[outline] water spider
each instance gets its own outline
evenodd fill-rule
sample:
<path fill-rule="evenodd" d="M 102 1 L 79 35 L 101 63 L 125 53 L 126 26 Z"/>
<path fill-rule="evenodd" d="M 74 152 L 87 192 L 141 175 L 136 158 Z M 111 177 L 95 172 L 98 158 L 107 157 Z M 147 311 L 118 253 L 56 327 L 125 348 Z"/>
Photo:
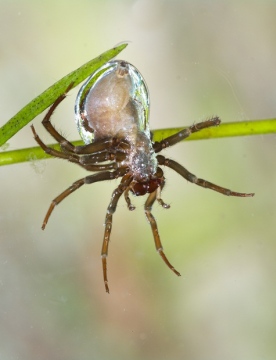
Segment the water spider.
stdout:
<path fill-rule="evenodd" d="M 179 132 L 158 142 L 153 142 L 149 127 L 149 98 L 148 89 L 140 72 L 132 65 L 124 61 L 115 60 L 107 63 L 89 77 L 80 90 L 77 97 L 75 107 L 75 116 L 78 129 L 85 146 L 75 146 L 61 135 L 51 124 L 50 119 L 54 111 L 67 94 L 61 95 L 52 105 L 42 122 L 45 128 L 60 145 L 60 151 L 51 148 L 44 144 L 32 125 L 32 130 L 36 141 L 45 152 L 55 157 L 65 159 L 95 173 L 78 180 L 53 200 L 43 222 L 42 229 L 44 229 L 54 208 L 69 195 L 84 185 L 107 180 L 122 178 L 120 183 L 113 192 L 106 214 L 104 235 L 101 255 L 102 259 L 103 275 L 106 292 L 109 292 L 107 273 L 107 258 L 113 218 L 119 199 L 123 194 L 129 211 L 135 209 L 130 199 L 129 194 L 140 196 L 148 194 L 144 207 L 145 214 L 152 230 L 156 249 L 166 264 L 177 276 L 181 275 L 169 262 L 163 250 L 155 219 L 151 211 L 155 200 L 165 209 L 170 208 L 160 197 L 165 184 L 165 180 L 161 166 L 170 167 L 186 180 L 199 186 L 210 189 L 228 196 L 251 197 L 253 193 L 243 193 L 235 192 L 202 179 L 198 178 L 178 163 L 159 154 L 162 150 L 179 142 L 188 137 L 190 134 L 212 126 L 220 125 L 220 119 L 216 117 L 183 129 Z"/>

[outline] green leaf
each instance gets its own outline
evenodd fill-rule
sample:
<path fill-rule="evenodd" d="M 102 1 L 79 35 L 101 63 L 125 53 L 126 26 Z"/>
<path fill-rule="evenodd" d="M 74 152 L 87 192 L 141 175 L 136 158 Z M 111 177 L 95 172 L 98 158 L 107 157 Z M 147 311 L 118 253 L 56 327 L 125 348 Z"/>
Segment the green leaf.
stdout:
<path fill-rule="evenodd" d="M 4 125 L 0 129 L 0 146 L 1 146 L 21 129 L 53 103 L 60 95 L 64 94 L 68 87 L 72 84 L 72 89 L 88 77 L 92 73 L 121 52 L 128 44 L 124 43 L 103 53 L 96 58 L 86 63 L 74 71 L 73 71 L 54 84 L 33 100 L 23 108 Z"/>
<path fill-rule="evenodd" d="M 183 141 L 192 140 L 207 139 L 223 137 L 241 136 L 248 135 L 269 134 L 276 133 L 276 119 L 267 119 L 265 120 L 248 121 L 240 122 L 226 123 L 216 127 L 205 129 L 193 134 Z M 3 165 L 13 164 L 28 161 L 33 161 L 41 159 L 49 158 L 50 156 L 44 153 L 40 147 L 33 147 L 24 149 L 4 152 L 0 153 L 0 166 Z M 154 141 L 159 141 L 164 138 L 173 135 L 185 127 L 180 128 L 174 128 L 157 130 L 153 131 Z M 83 145 L 82 141 L 74 141 L 73 145 Z M 53 144 L 49 146 L 59 150 L 59 144 Z"/>

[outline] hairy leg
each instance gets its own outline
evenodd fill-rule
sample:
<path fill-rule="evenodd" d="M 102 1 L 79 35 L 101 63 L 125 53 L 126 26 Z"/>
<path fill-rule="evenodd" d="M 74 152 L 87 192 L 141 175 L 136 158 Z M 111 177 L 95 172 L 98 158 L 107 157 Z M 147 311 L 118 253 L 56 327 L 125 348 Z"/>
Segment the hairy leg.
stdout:
<path fill-rule="evenodd" d="M 42 227 L 43 231 L 44 230 L 48 222 L 50 216 L 55 207 L 68 196 L 85 184 L 89 184 L 101 181 L 110 180 L 116 178 L 121 175 L 116 171 L 112 172 L 102 172 L 88 176 L 78 180 L 54 199 L 53 199 L 44 219 Z"/>
<path fill-rule="evenodd" d="M 122 179 L 119 185 L 113 192 L 111 198 L 107 211 L 105 221 L 105 228 L 103 242 L 101 255 L 102 259 L 103 275 L 106 292 L 109 293 L 108 281 L 107 274 L 107 262 L 108 250 L 110 239 L 111 232 L 112 228 L 112 223 L 113 215 L 116 210 L 118 201 L 122 195 L 129 186 L 133 178 L 129 175 L 125 175 Z"/>
<path fill-rule="evenodd" d="M 246 197 L 250 197 L 254 196 L 254 193 L 242 193 L 236 192 L 212 183 L 203 179 L 198 178 L 193 174 L 188 171 L 188 170 L 178 163 L 170 159 L 168 159 L 161 155 L 158 155 L 157 158 L 159 164 L 165 166 L 166 166 L 176 171 L 177 173 L 190 182 L 202 187 L 207 188 L 228 196 Z"/>
<path fill-rule="evenodd" d="M 161 241 L 158 230 L 156 221 L 154 217 L 151 212 L 152 206 L 155 201 L 157 198 L 157 190 L 154 191 L 156 192 L 151 193 L 148 197 L 146 202 L 144 206 L 145 213 L 148 220 L 151 226 L 155 244 L 156 249 L 159 254 L 162 258 L 163 260 L 166 264 L 176 275 L 181 276 L 181 275 L 171 264 L 168 260 L 163 251 L 163 249 Z M 161 205 L 165 208 L 169 207 L 162 201 Z"/>
<path fill-rule="evenodd" d="M 200 123 L 195 124 L 182 130 L 175 134 L 166 138 L 159 142 L 155 142 L 153 145 L 156 154 L 157 153 L 161 151 L 165 148 L 172 146 L 190 136 L 191 133 L 194 133 L 206 128 L 219 125 L 222 121 L 217 117 L 215 117 Z"/>

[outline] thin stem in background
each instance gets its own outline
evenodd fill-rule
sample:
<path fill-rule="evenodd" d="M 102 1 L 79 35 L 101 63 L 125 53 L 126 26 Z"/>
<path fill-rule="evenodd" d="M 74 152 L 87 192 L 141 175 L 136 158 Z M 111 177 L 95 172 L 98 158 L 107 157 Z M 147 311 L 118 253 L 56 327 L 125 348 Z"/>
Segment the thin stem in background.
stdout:
<path fill-rule="evenodd" d="M 241 136 L 249 135 L 270 134 L 276 133 L 276 119 L 265 119 L 267 120 L 244 121 L 240 122 L 224 123 L 217 127 L 205 129 L 193 134 L 184 141 L 192 140 L 196 140 L 226 137 Z M 0 165 L 6 165 L 29 161 L 33 161 L 51 157 L 43 152 L 43 150 L 39 147 L 32 147 L 23 149 L 8 151 L 0 153 Z M 162 129 L 153 131 L 154 141 L 159 141 L 180 131 L 184 127 L 178 128 Z M 83 145 L 83 141 L 73 141 L 73 145 Z M 58 150 L 59 148 L 59 144 L 53 144 L 48 146 L 50 146 Z"/>

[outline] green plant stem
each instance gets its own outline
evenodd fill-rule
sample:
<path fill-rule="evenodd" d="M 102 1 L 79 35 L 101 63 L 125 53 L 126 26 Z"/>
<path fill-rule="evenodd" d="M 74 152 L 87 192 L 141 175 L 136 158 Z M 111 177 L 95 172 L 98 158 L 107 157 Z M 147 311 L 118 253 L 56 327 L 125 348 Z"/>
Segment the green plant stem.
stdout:
<path fill-rule="evenodd" d="M 262 120 L 255 120 L 236 122 L 225 123 L 221 123 L 218 127 L 207 128 L 193 134 L 185 140 L 196 140 L 213 138 L 230 137 L 238 136 L 255 135 L 263 134 L 276 133 L 276 119 L 264 119 Z M 154 131 L 154 141 L 159 141 L 164 138 L 172 135 L 178 132 L 184 128 L 161 129 Z"/>
<path fill-rule="evenodd" d="M 70 85 L 72 89 L 88 77 L 92 73 L 121 52 L 128 44 L 124 43 L 103 53 L 95 59 L 91 60 L 62 78 L 34 99 L 23 108 L 4 125 L 0 129 L 0 146 L 1 146 L 22 128 L 54 102 L 60 95 L 64 94 Z"/>
<path fill-rule="evenodd" d="M 205 129 L 193 134 L 185 140 L 195 140 L 216 138 L 223 137 L 243 136 L 247 135 L 270 134 L 276 133 L 276 119 L 268 119 L 264 120 L 248 121 L 241 122 L 223 123 L 217 127 Z M 18 150 L 8 151 L 0 153 L 0 165 L 6 165 L 29 161 L 34 161 L 42 159 L 49 158 L 50 156 L 44 153 L 40 147 L 32 147 Z M 169 129 L 162 129 L 153 131 L 154 141 L 158 141 L 179 131 L 184 128 L 171 128 Z M 83 145 L 82 141 L 73 141 L 73 145 Z M 57 144 L 48 145 L 58 150 L 60 146 Z"/>

